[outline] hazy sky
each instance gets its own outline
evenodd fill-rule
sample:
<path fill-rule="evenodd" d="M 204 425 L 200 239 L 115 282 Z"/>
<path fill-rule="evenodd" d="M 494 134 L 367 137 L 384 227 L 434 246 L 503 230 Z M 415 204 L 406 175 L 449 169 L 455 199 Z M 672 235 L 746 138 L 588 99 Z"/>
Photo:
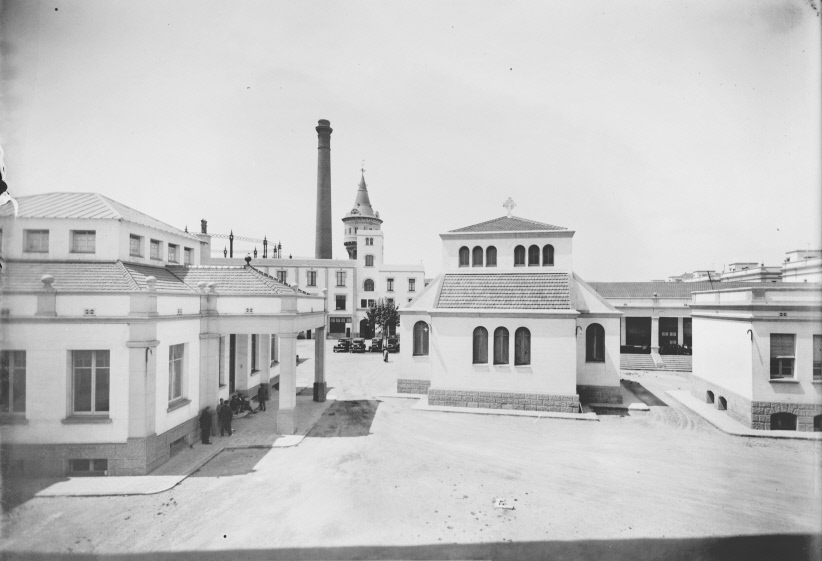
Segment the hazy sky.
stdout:
<path fill-rule="evenodd" d="M 574 267 L 585 280 L 648 280 L 743 260 L 779 265 L 787 250 L 820 246 L 822 202 L 820 151 L 820 17 L 811 0 L 543 2 L 478 1 L 446 2 L 30 1 L 2 1 L 0 142 L 5 148 L 11 194 L 18 196 L 54 191 L 96 191 L 176 226 L 198 230 L 201 217 L 209 220 L 209 231 L 281 240 L 287 254 L 313 256 L 315 223 L 317 119 L 332 121 L 332 179 L 335 257 L 345 258 L 341 220 L 354 201 L 363 159 L 373 207 L 382 213 L 387 263 L 424 262 L 429 277 L 440 271 L 440 233 L 504 215 L 503 203 L 509 195 L 519 204 L 513 214 L 575 229 Z"/>

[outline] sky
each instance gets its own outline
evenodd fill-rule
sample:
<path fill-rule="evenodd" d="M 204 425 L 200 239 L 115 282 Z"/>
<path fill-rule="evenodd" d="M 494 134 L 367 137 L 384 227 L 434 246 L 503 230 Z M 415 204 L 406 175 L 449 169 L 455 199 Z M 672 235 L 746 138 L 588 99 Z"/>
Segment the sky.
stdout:
<path fill-rule="evenodd" d="M 822 169 L 819 0 L 633 1 L 590 2 L 498 1 L 222 1 L 0 0 L 0 143 L 4 147 L 10 193 L 16 197 L 55 191 L 98 192 L 177 227 L 198 230 L 200 219 L 207 219 L 209 232 L 281 241 L 285 255 L 311 257 L 314 253 L 318 119 L 330 119 L 334 258 L 345 258 L 342 218 L 353 204 L 363 164 L 372 204 L 384 221 L 386 264 L 424 263 L 427 277 L 441 272 L 440 233 L 502 216 L 508 196 L 518 203 L 513 215 L 574 229 L 574 270 L 588 281 L 647 281 L 741 261 L 780 265 L 786 251 L 822 246 Z"/>

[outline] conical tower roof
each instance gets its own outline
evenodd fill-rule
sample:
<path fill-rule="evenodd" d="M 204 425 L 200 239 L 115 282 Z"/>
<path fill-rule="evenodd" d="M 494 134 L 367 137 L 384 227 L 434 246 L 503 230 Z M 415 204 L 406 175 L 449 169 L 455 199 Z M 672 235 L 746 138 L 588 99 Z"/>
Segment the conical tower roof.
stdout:
<path fill-rule="evenodd" d="M 347 214 L 345 218 L 365 217 L 379 219 L 378 215 L 374 211 L 371 205 L 366 183 L 364 177 L 364 173 L 362 173 L 361 178 L 353 207 Z"/>

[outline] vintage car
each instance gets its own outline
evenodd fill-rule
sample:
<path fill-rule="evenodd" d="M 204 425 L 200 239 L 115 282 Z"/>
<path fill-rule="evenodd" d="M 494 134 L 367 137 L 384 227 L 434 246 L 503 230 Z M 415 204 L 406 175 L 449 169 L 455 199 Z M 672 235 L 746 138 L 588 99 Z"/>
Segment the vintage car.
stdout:
<path fill-rule="evenodd" d="M 400 348 L 400 343 L 398 339 L 394 337 L 389 337 L 386 343 L 386 347 L 389 353 L 394 353 L 399 352 Z"/>
<path fill-rule="evenodd" d="M 334 352 L 349 352 L 351 345 L 351 340 L 347 338 L 340 338 L 332 350 Z"/>
<path fill-rule="evenodd" d="M 372 339 L 371 345 L 370 346 L 368 350 L 370 352 L 382 352 L 382 339 Z"/>
<path fill-rule="evenodd" d="M 366 347 L 364 338 L 354 338 L 351 344 L 350 353 L 362 353 L 366 352 Z"/>

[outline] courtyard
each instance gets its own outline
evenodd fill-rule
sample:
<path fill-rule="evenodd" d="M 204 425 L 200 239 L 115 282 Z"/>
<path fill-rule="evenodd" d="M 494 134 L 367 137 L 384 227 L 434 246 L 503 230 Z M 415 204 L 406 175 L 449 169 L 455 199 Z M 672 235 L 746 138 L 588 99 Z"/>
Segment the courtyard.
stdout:
<path fill-rule="evenodd" d="M 820 558 L 820 442 L 731 436 L 720 431 L 666 395 L 664 391 L 687 387 L 687 379 L 674 373 L 625 373 L 625 378 L 653 394 L 649 411 L 614 411 L 589 421 L 412 410 L 416 400 L 396 397 L 397 354 L 384 363 L 381 354 L 334 354 L 327 342 L 328 403 L 312 419 L 312 427 L 298 446 L 279 448 L 240 446 L 219 452 L 171 490 L 151 495 L 83 497 L 32 497 L 12 505 L 3 515 L 2 558 L 11 559 L 483 559 L 605 558 L 609 559 Z M 299 341 L 298 387 L 310 386 L 313 376 L 313 341 Z M 271 409 L 235 423 L 239 436 L 276 414 Z M 506 499 L 513 509 L 494 508 L 495 499 Z M 202 444 L 179 454 L 197 454 Z"/>

